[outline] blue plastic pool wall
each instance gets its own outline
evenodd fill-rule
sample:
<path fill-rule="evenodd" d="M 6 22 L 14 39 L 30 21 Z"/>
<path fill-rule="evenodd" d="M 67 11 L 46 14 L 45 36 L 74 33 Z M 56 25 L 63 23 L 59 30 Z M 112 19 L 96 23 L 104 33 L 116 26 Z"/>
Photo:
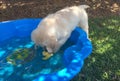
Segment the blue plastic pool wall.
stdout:
<path fill-rule="evenodd" d="M 9 21 L 1 22 L 0 25 L 0 42 L 1 42 L 12 37 L 16 36 L 17 37 L 21 37 L 30 36 L 30 35 L 32 31 L 32 30 L 36 28 L 41 19 L 23 19 L 21 20 L 17 20 Z"/>
<path fill-rule="evenodd" d="M 60 80 L 64 81 L 68 81 L 72 79 L 75 75 L 79 73 L 84 63 L 84 59 L 88 57 L 91 54 L 92 50 L 92 45 L 88 38 L 87 37 L 85 32 L 79 28 L 76 28 L 71 35 L 72 36 L 68 39 L 74 42 L 75 44 L 72 46 L 66 49 L 64 53 L 64 62 L 66 66 L 65 68 L 55 73 L 49 74 L 40 74 L 40 76 L 33 81 L 62 81 Z M 20 37 L 30 36 L 31 33 L 33 29 L 35 29 L 40 21 L 42 20 L 40 19 L 21 19 L 23 20 L 19 20 L 3 22 L 0 23 L 0 42 L 4 41 L 5 40 L 15 36 Z"/>

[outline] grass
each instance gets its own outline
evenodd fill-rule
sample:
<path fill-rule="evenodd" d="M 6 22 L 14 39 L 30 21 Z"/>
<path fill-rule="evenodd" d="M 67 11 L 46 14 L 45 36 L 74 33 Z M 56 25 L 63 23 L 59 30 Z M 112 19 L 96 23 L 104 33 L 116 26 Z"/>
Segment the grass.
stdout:
<path fill-rule="evenodd" d="M 120 45 L 120 16 L 114 16 L 110 17 L 98 18 L 91 19 L 89 20 L 90 30 L 90 38 L 92 42 L 93 46 L 93 51 L 91 55 L 85 60 L 85 63 L 82 69 L 82 71 L 71 81 L 120 81 Z"/>

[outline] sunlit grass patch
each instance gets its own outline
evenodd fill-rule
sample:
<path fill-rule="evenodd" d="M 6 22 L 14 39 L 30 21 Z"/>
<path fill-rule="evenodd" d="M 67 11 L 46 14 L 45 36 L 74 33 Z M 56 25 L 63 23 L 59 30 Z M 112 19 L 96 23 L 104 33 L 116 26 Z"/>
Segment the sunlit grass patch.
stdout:
<path fill-rule="evenodd" d="M 83 68 L 82 67 L 82 72 L 72 80 L 75 81 L 106 81 L 120 81 L 120 50 L 120 20 L 120 16 L 113 16 L 111 17 L 97 18 L 91 19 L 89 20 L 90 32 L 90 38 L 92 42 L 93 46 L 93 51 L 91 55 L 85 60 L 85 64 Z"/>

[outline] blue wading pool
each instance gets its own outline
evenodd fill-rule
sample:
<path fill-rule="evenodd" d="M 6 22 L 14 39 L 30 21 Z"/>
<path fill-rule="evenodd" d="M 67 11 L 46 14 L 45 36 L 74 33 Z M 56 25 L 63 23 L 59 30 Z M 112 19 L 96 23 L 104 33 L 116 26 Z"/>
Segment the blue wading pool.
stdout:
<path fill-rule="evenodd" d="M 19 19 L 21 20 L 16 20 L 0 22 L 0 81 L 68 81 L 72 79 L 73 77 L 79 73 L 84 63 L 85 58 L 86 58 L 91 54 L 92 50 L 92 46 L 91 42 L 87 38 L 86 33 L 81 29 L 76 27 L 76 29 L 72 32 L 71 36 L 68 40 L 54 56 L 47 60 L 42 60 L 41 58 L 43 57 L 41 53 L 43 52 L 42 48 L 40 48 L 36 50 L 34 48 L 34 43 L 32 42 L 30 37 L 32 30 L 36 28 L 39 23 L 42 19 Z"/>

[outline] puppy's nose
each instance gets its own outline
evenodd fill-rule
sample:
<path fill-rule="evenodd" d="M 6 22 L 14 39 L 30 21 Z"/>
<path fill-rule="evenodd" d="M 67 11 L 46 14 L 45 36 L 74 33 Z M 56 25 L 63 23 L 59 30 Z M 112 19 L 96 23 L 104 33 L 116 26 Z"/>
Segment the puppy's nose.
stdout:
<path fill-rule="evenodd" d="M 45 46 L 43 48 L 44 51 L 49 53 L 50 54 L 55 53 L 52 51 L 53 50 Z"/>
<path fill-rule="evenodd" d="M 48 52 L 46 46 L 44 46 L 43 49 L 44 51 Z"/>

